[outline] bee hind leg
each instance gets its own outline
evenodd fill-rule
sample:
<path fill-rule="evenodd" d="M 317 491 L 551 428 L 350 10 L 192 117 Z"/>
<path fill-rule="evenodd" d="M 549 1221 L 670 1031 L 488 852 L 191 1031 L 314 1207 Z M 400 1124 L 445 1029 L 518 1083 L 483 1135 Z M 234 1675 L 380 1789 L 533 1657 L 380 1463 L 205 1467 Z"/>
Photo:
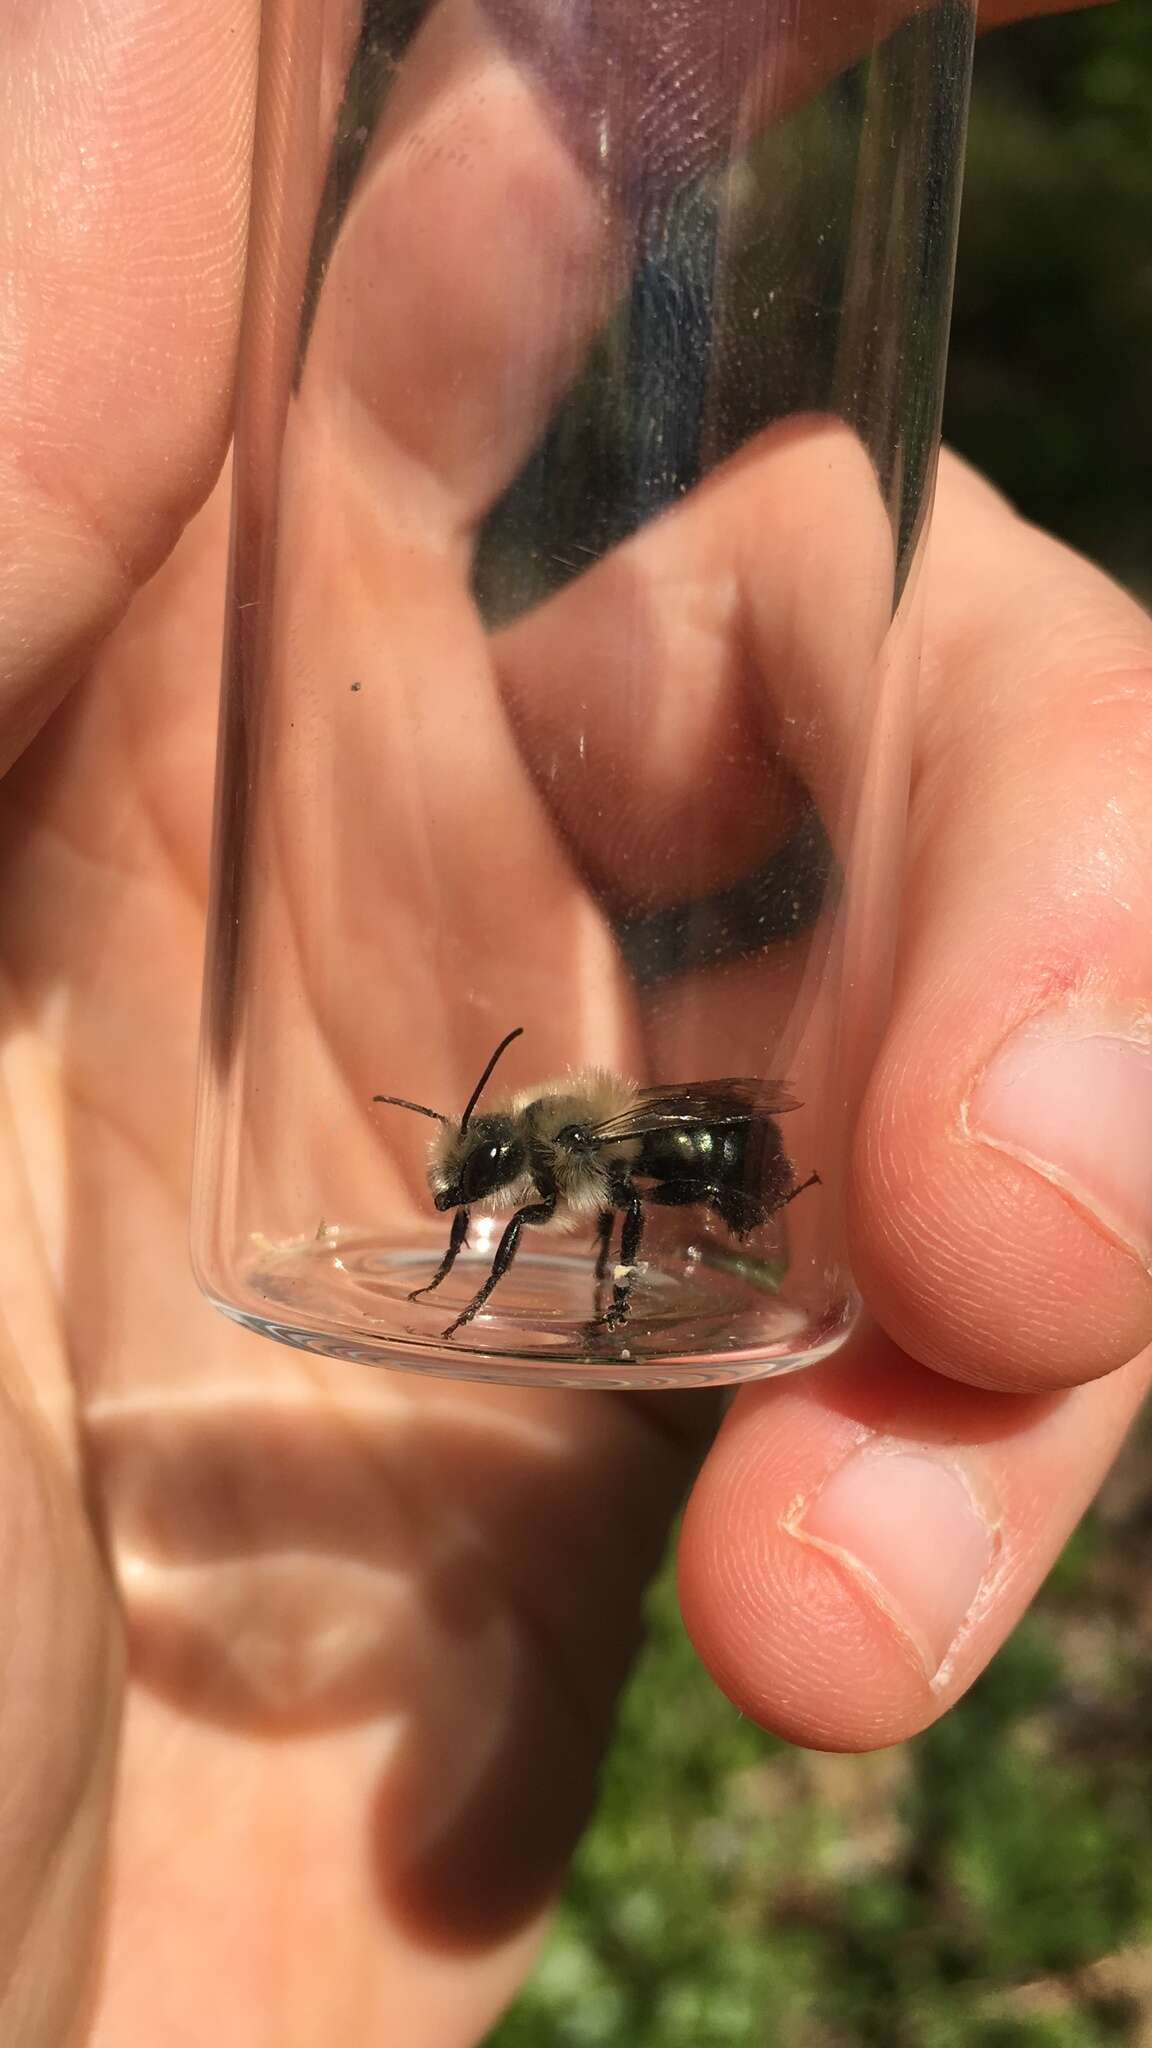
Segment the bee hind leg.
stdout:
<path fill-rule="evenodd" d="M 596 1236 L 597 1256 L 594 1270 L 595 1290 L 595 1307 L 593 1327 L 603 1321 L 605 1288 L 610 1266 L 611 1244 L 616 1212 L 613 1208 L 606 1208 L 599 1213 Z"/>
<path fill-rule="evenodd" d="M 644 1228 L 644 1199 L 634 1185 L 628 1184 L 620 1193 L 620 1204 L 626 1212 L 621 1235 L 619 1261 L 611 1302 L 605 1312 L 597 1314 L 595 1326 L 614 1331 L 628 1321 L 635 1267 L 641 1247 Z"/>
<path fill-rule="evenodd" d="M 771 1212 L 770 1204 L 740 1189 L 720 1188 L 710 1195 L 709 1204 L 719 1216 L 731 1234 L 738 1242 L 743 1243 L 766 1222 Z"/>

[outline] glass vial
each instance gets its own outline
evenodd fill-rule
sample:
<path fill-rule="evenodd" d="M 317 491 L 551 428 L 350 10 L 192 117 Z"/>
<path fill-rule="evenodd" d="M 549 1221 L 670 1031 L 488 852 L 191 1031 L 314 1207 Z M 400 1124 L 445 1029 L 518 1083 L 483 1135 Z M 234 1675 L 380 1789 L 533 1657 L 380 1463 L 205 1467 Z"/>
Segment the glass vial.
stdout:
<path fill-rule="evenodd" d="M 634 1387 L 748 1379 L 812 1363 L 842 1342 L 856 1311 L 842 1218 L 847 1133 L 887 1004 L 906 803 L 918 636 L 917 584 L 936 455 L 972 27 L 964 5 L 755 0 L 266 0 L 247 301 L 238 390 L 233 544 L 194 1216 L 199 1282 L 224 1311 L 282 1341 L 355 1359 L 491 1380 Z"/>

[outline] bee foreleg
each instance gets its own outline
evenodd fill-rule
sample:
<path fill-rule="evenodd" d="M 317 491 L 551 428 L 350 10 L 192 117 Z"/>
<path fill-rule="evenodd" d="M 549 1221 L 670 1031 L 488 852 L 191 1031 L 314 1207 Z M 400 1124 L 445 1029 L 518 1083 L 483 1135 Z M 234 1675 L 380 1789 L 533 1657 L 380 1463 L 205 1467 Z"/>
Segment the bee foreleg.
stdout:
<path fill-rule="evenodd" d="M 793 1187 L 789 1194 L 784 1199 L 784 1203 L 780 1206 L 785 1206 L 794 1200 L 808 1188 L 814 1185 L 821 1185 L 820 1175 L 814 1170 L 805 1181 Z"/>
<path fill-rule="evenodd" d="M 449 1242 L 439 1267 L 431 1281 L 424 1286 L 410 1293 L 407 1299 L 415 1300 L 437 1288 L 450 1272 L 461 1249 L 466 1245 L 469 1222 L 469 1212 L 467 1208 L 460 1208 L 455 1213 L 451 1228 Z"/>
<path fill-rule="evenodd" d="M 546 1199 L 522 1208 L 513 1215 L 502 1235 L 488 1276 L 468 1306 L 442 1334 L 446 1338 L 452 1336 L 459 1328 L 473 1319 L 484 1305 L 495 1287 L 508 1270 L 515 1257 L 523 1227 L 526 1223 L 543 1224 L 550 1220 L 557 1206 L 557 1196 L 553 1194 Z"/>

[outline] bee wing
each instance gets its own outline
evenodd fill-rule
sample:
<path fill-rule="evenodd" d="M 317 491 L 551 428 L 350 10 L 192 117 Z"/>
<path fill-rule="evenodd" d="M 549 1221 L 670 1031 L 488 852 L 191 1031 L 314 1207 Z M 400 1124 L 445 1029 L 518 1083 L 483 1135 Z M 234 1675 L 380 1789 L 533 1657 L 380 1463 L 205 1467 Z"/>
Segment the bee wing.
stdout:
<path fill-rule="evenodd" d="M 696 1124 L 713 1127 L 749 1122 L 759 1116 L 774 1116 L 801 1106 L 782 1083 L 750 1078 L 734 1077 L 697 1082 L 659 1085 L 639 1090 L 626 1110 L 592 1127 L 591 1136 L 597 1143 L 640 1137 L 668 1128 Z"/>

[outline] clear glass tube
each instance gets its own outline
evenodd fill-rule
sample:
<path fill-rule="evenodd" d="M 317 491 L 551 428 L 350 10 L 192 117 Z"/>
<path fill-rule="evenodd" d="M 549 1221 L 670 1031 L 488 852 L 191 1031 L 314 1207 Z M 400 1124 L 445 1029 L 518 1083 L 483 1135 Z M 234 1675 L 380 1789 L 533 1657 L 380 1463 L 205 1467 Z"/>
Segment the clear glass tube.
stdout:
<path fill-rule="evenodd" d="M 818 1360 L 843 1340 L 856 1310 L 842 1218 L 847 1132 L 888 1001 L 918 654 L 917 573 L 934 476 L 972 27 L 964 5 L 751 0 L 266 0 L 248 291 L 239 380 L 233 546 L 194 1212 L 194 1258 L 202 1287 L 227 1312 L 284 1341 L 357 1359 L 475 1377 L 597 1386 L 688 1385 L 761 1376 Z M 516 1030 L 470 1115 L 464 1111 L 496 1045 Z"/>

